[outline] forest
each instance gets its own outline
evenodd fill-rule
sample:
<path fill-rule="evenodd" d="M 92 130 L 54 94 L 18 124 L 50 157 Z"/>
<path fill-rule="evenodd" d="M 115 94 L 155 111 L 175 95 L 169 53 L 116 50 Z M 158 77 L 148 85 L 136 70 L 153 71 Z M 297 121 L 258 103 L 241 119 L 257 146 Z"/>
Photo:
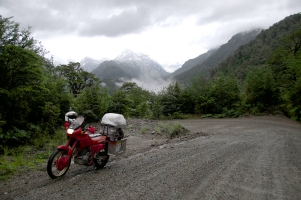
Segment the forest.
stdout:
<path fill-rule="evenodd" d="M 168 119 L 179 119 L 193 117 L 239 117 L 248 115 L 275 114 L 284 115 L 297 121 L 301 121 L 301 31 L 300 26 L 293 28 L 288 31 L 284 28 L 271 31 L 265 30 L 252 42 L 257 44 L 252 50 L 252 44 L 247 44 L 240 48 L 224 62 L 211 72 L 211 77 L 205 77 L 201 75 L 192 78 L 188 85 L 174 82 L 157 93 L 152 92 L 142 89 L 133 82 L 127 82 L 113 93 L 109 93 L 107 88 L 100 86 L 101 81 L 92 74 L 82 69 L 79 63 L 73 62 L 63 65 L 54 66 L 53 60 L 45 57 L 47 53 L 42 44 L 31 36 L 30 27 L 21 30 L 19 23 L 15 22 L 10 18 L 0 17 L 0 140 L 0 151 L 4 151 L 8 147 L 15 147 L 28 144 L 40 147 L 47 142 L 47 138 L 55 137 L 55 132 L 63 126 L 65 113 L 71 108 L 79 114 L 84 116 L 88 122 L 100 118 L 106 113 L 112 112 L 122 114 L 127 118 Z M 300 22 L 301 14 L 297 14 L 287 19 L 286 23 L 293 24 L 297 18 Z M 257 59 L 252 52 L 257 52 L 259 48 L 263 50 L 268 49 L 265 54 L 259 54 Z M 290 34 L 282 34 L 283 30 Z"/>

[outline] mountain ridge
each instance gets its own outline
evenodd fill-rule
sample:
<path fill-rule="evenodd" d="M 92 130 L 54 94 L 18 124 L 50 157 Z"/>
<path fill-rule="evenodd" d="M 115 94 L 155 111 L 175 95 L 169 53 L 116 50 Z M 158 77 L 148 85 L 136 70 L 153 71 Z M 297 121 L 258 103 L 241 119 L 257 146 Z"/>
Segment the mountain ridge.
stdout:
<path fill-rule="evenodd" d="M 196 57 L 197 58 L 190 59 L 183 64 L 182 67 L 181 67 L 173 72 L 169 77 L 174 77 L 184 72 L 189 70 L 195 66 L 202 63 L 207 59 L 214 53 L 216 52 L 217 48 L 213 49 L 211 49 L 207 51 L 207 52 Z"/>
<path fill-rule="evenodd" d="M 205 60 L 188 70 L 175 76 L 173 76 L 173 79 L 179 82 L 186 83 L 190 81 L 192 77 L 194 77 L 201 74 L 207 77 L 210 75 L 210 70 L 218 66 L 218 64 L 225 60 L 226 59 L 232 54 L 241 46 L 248 43 L 256 37 L 262 29 L 257 28 L 249 31 L 246 31 L 238 33 L 232 36 L 230 40 L 226 43 L 222 45 L 211 55 Z"/>
<path fill-rule="evenodd" d="M 97 60 L 90 57 L 87 57 L 83 58 L 80 62 L 80 64 L 83 70 L 84 69 L 86 71 L 90 72 L 100 65 L 103 61 L 107 60 L 106 58 L 100 59 L 102 60 Z"/>
<path fill-rule="evenodd" d="M 213 70 L 212 75 L 216 75 L 220 72 L 225 73 L 230 73 L 240 79 L 244 79 L 248 70 L 252 69 L 252 66 L 264 64 L 272 53 L 279 45 L 279 40 L 286 37 L 291 33 L 296 30 L 300 30 L 301 24 L 301 13 L 291 15 L 276 23 L 275 23 L 266 30 L 262 30 L 260 34 L 256 38 L 246 45 L 240 47 L 230 56 L 225 60 L 219 64 L 215 70 Z"/>
<path fill-rule="evenodd" d="M 122 83 L 135 81 L 141 83 L 140 87 L 141 86 L 147 87 L 147 84 L 161 83 L 165 81 L 165 77 L 170 74 L 164 70 L 160 65 L 160 64 L 152 59 L 147 55 L 139 53 L 139 54 L 134 52 L 130 50 L 125 50 L 113 60 L 103 61 L 100 65 L 91 71 L 98 78 L 105 84 L 110 87 L 111 90 L 116 90 Z M 146 80 L 150 83 L 144 83 L 145 80 Z"/>

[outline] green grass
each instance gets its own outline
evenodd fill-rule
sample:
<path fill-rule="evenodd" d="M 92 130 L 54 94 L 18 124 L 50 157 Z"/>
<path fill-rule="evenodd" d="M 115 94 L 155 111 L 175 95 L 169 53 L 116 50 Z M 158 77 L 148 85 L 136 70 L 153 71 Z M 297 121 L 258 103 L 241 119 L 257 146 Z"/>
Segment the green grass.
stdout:
<path fill-rule="evenodd" d="M 182 127 L 179 123 L 172 123 L 158 122 L 157 126 L 154 129 L 157 134 L 164 135 L 168 137 L 168 138 L 172 138 L 179 137 L 183 135 L 185 135 L 190 132 L 188 131 Z"/>
<path fill-rule="evenodd" d="M 34 170 L 41 169 L 46 164 L 48 159 L 57 146 L 66 143 L 66 136 L 63 129 L 57 131 L 52 137 L 48 136 L 40 136 L 33 140 L 31 145 L 27 145 L 13 148 L 3 147 L 3 155 L 0 155 L 0 180 L 4 180 L 8 179 L 13 176 L 29 170 Z"/>
<path fill-rule="evenodd" d="M 155 133 L 159 134 L 160 136 L 162 133 L 161 128 L 157 126 L 155 127 L 154 128 Z"/>
<path fill-rule="evenodd" d="M 141 133 L 144 134 L 151 129 L 150 128 L 150 127 L 146 125 L 143 125 L 141 128 Z"/>

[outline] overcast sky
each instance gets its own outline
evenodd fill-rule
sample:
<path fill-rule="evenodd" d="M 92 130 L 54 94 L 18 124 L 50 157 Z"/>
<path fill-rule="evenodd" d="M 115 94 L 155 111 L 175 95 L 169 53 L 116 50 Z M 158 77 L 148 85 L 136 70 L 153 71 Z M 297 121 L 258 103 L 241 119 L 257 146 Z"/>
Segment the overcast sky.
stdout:
<path fill-rule="evenodd" d="M 287 16 L 301 12 L 301 0 L 212 0 L 208 1 L 202 0 L 84 0 L 0 0 L 0 14 L 4 17 L 13 17 L 13 21 L 20 23 L 22 27 L 32 26 L 31 31 L 34 38 L 42 43 L 45 49 L 49 51 L 48 57 L 53 55 L 56 63 L 65 64 L 71 61 L 80 62 L 85 56 L 100 60 L 104 58 L 113 59 L 126 49 L 139 53 L 147 54 L 163 66 L 176 63 L 182 64 L 188 60 L 194 58 L 210 49 L 225 43 L 236 33 L 256 28 L 262 28 L 266 29 Z"/>

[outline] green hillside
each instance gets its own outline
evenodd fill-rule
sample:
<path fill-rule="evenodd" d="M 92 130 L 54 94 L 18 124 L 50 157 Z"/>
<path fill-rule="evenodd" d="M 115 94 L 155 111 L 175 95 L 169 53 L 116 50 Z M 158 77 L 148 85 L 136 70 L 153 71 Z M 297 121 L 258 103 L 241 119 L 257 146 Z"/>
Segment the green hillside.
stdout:
<path fill-rule="evenodd" d="M 254 66 L 265 64 L 275 50 L 282 45 L 281 39 L 282 40 L 301 28 L 301 13 L 289 16 L 270 27 L 269 29 L 261 31 L 255 39 L 248 43 L 244 45 L 239 47 L 235 52 L 224 61 L 214 70 L 212 74 L 215 75 L 221 72 L 225 74 L 230 74 L 235 76 L 240 79 L 244 79 L 248 70 L 249 70 Z"/>
<path fill-rule="evenodd" d="M 258 112 L 267 111 L 271 112 L 277 110 L 294 119 L 301 120 L 301 53 L 300 49 L 301 45 L 301 12 L 287 17 L 279 22 L 275 24 L 268 29 L 263 31 L 253 40 L 249 43 L 240 47 L 230 56 L 216 68 L 212 72 L 213 80 L 221 76 L 230 77 L 235 77 L 239 82 L 243 96 L 243 102 L 250 108 L 257 110 Z"/>
<path fill-rule="evenodd" d="M 169 76 L 172 77 L 173 77 L 178 75 L 184 72 L 189 70 L 194 67 L 201 64 L 205 61 L 212 55 L 216 52 L 217 49 L 211 49 L 206 52 L 207 53 L 202 54 L 197 57 L 193 59 L 191 59 L 185 62 L 182 66 L 182 67 L 178 69 Z"/>
<path fill-rule="evenodd" d="M 255 30 L 239 33 L 235 35 L 225 44 L 221 46 L 206 59 L 206 60 L 199 63 L 195 66 L 191 68 L 191 69 L 184 72 L 175 76 L 175 80 L 179 82 L 190 82 L 191 78 L 192 78 L 200 74 L 205 76 L 209 76 L 211 70 L 216 67 L 223 61 L 228 58 L 228 56 L 232 55 L 234 51 L 242 45 L 243 45 L 249 42 L 255 38 L 258 33 L 259 33 L 260 29 L 255 29 Z"/>

